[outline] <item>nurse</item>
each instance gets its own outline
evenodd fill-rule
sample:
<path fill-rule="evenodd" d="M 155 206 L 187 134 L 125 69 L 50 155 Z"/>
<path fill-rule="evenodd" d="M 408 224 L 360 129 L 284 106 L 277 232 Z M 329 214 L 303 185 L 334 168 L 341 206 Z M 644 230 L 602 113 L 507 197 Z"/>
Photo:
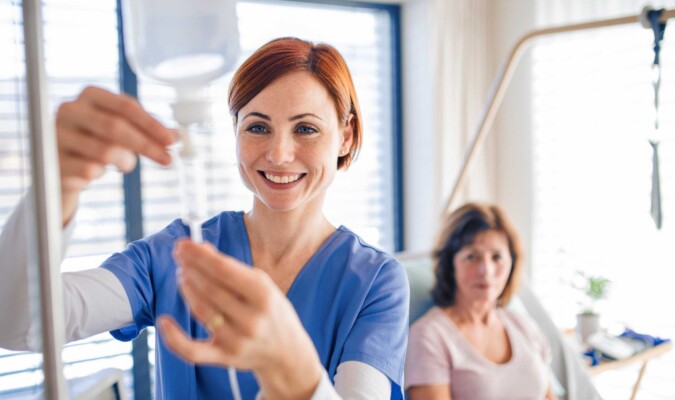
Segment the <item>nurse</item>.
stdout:
<path fill-rule="evenodd" d="M 353 163 L 362 142 L 361 114 L 350 74 L 342 57 L 332 46 L 284 37 L 260 47 L 235 73 L 229 91 L 230 110 L 235 128 L 238 166 L 243 181 L 254 197 L 252 209 L 246 213 L 225 211 L 202 224 L 205 245 L 190 242 L 188 229 L 177 220 L 159 232 L 133 243 L 104 262 L 100 268 L 63 275 L 67 334 L 70 341 L 107 331 L 120 340 L 132 340 L 146 327 L 157 325 L 156 396 L 168 399 L 202 399 L 231 397 L 226 366 L 236 366 L 243 399 L 253 399 L 257 394 L 266 399 L 345 398 L 402 399 L 402 375 L 407 338 L 408 284 L 404 270 L 393 258 L 371 246 L 346 227 L 333 227 L 321 211 L 326 193 L 337 171 Z M 96 88 L 86 88 L 75 101 L 60 106 L 56 119 L 61 175 L 63 223 L 66 234 L 70 231 L 80 192 L 110 164 L 126 172 L 135 167 L 137 153 L 166 165 L 171 161 L 165 147 L 174 141 L 174 134 L 151 117 L 132 99 Z M 20 243 L 27 212 L 22 203 L 8 222 L 0 239 L 0 254 L 8 261 L 0 266 L 0 304 L 18 304 L 24 311 L 0 312 L 0 346 L 13 349 L 30 349 L 27 293 L 9 289 L 26 286 L 24 243 Z"/>

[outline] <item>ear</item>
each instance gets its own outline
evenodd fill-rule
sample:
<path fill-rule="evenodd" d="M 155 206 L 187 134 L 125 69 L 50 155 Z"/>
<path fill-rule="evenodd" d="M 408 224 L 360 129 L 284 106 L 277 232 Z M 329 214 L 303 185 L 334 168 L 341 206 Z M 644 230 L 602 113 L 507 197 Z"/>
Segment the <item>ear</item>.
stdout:
<path fill-rule="evenodd" d="M 350 151 L 353 140 L 354 132 L 354 114 L 350 113 L 345 125 L 342 129 L 342 141 L 339 154 L 342 156 L 347 155 Z"/>

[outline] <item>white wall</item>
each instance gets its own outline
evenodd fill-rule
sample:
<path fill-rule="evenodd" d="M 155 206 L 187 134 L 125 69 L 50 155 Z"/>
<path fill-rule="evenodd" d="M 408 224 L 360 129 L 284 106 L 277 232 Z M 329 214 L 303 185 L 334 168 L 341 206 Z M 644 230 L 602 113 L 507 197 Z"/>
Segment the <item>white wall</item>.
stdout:
<path fill-rule="evenodd" d="M 406 251 L 420 251 L 429 250 L 433 240 L 437 208 L 434 192 L 435 173 L 434 168 L 434 131 L 432 113 L 432 87 L 429 40 L 430 34 L 427 21 L 429 9 L 428 0 L 409 0 L 402 4 L 402 14 L 401 18 L 403 55 L 402 59 L 403 85 L 403 146 L 404 168 L 404 205 L 405 247 Z"/>
<path fill-rule="evenodd" d="M 515 225 L 522 238 L 526 255 L 526 263 L 529 267 L 532 231 L 532 157 L 530 112 L 531 108 L 529 54 L 527 50 L 518 65 L 498 113 L 492 133 L 495 142 L 497 162 L 496 185 L 497 197 L 496 202 L 503 207 Z M 517 40 L 533 29 L 536 12 L 533 0 L 500 0 L 494 2 L 495 9 L 494 18 L 496 36 L 494 49 L 500 65 L 504 63 Z"/>
<path fill-rule="evenodd" d="M 433 122 L 433 95 L 434 85 L 430 60 L 430 28 L 428 24 L 428 17 L 430 10 L 429 0 L 407 0 L 402 3 L 403 85 L 403 112 L 405 247 L 407 251 L 427 251 L 432 247 L 440 213 L 447 196 L 434 187 L 441 173 L 436 167 L 443 164 L 436 159 L 434 136 L 438 134 Z M 487 198 L 470 200 L 492 201 L 502 205 L 514 221 L 526 245 L 530 242 L 531 178 L 531 156 L 529 114 L 529 74 L 526 55 L 514 76 L 487 142 L 482 152 L 490 157 L 488 168 L 495 169 L 488 174 L 493 182 Z M 495 0 L 492 17 L 494 25 L 491 30 L 495 36 L 492 49 L 495 53 L 496 65 L 491 69 L 495 71 L 502 64 L 515 41 L 524 33 L 532 29 L 535 13 L 533 0 Z"/>

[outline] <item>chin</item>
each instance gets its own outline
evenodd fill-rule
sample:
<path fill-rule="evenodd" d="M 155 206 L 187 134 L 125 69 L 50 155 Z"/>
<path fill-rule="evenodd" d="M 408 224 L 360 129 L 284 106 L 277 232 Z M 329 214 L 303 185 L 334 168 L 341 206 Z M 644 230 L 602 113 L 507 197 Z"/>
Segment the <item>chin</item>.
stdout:
<path fill-rule="evenodd" d="M 273 200 L 262 198 L 259 195 L 258 198 L 265 207 L 271 210 L 281 212 L 290 211 L 295 209 L 300 205 L 294 201 L 287 201 Z"/>

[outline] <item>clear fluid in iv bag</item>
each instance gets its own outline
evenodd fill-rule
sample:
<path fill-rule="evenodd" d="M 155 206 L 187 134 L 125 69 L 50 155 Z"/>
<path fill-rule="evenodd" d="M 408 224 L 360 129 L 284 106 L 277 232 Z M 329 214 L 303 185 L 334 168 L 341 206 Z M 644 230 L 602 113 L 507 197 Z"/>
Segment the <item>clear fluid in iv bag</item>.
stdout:
<path fill-rule="evenodd" d="M 152 70 L 152 74 L 159 80 L 167 82 L 190 80 L 202 80 L 216 71 L 220 71 L 226 64 L 224 57 L 217 54 L 195 54 L 171 59 L 161 62 Z"/>
<path fill-rule="evenodd" d="M 195 87 L 204 86 L 226 73 L 236 63 L 239 51 L 239 39 L 236 14 L 236 0 L 124 0 L 122 9 L 124 16 L 125 49 L 127 57 L 134 71 L 161 82 L 177 87 Z"/>

